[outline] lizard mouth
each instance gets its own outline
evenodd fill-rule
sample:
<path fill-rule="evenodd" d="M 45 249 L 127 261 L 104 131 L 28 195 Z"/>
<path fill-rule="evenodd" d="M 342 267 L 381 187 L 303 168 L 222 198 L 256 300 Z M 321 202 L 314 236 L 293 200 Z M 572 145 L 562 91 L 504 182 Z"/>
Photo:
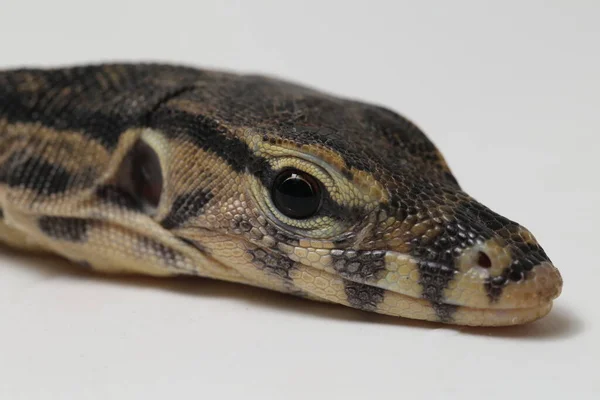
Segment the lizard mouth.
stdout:
<path fill-rule="evenodd" d="M 504 326 L 517 325 L 534 321 L 545 316 L 552 310 L 553 301 L 549 301 L 534 307 L 515 309 L 491 309 L 477 310 L 481 313 L 483 313 L 483 319 L 486 325 L 495 326 Z M 465 317 L 471 315 L 469 310 L 464 311 Z"/>
<path fill-rule="evenodd" d="M 550 312 L 553 300 L 560 295 L 562 284 L 562 279 L 558 271 L 548 260 L 533 266 L 526 276 L 518 281 L 506 280 L 500 288 L 490 286 L 489 282 L 496 272 L 491 268 L 473 265 L 468 268 L 451 269 L 439 264 L 428 266 L 404 254 L 388 251 L 385 260 L 385 269 L 378 274 L 377 279 L 362 280 L 364 290 L 362 297 L 366 298 L 369 292 L 380 291 L 380 301 L 370 307 L 371 311 L 397 316 L 464 325 L 481 326 L 505 326 L 522 324 L 541 318 Z"/>
<path fill-rule="evenodd" d="M 486 285 L 487 281 L 482 275 L 453 271 L 452 278 L 447 281 L 432 294 L 430 289 L 435 280 L 424 280 L 422 274 L 414 260 L 394 252 L 387 252 L 385 260 L 385 270 L 378 274 L 378 278 L 360 279 L 355 276 L 348 276 L 348 270 L 341 276 L 332 271 L 320 270 L 306 266 L 299 266 L 294 280 L 295 284 L 307 292 L 322 299 L 349 305 L 356 308 L 388 315 L 455 324 L 475 326 L 506 326 L 524 324 L 538 319 L 549 313 L 552 307 L 552 301 L 560 294 L 562 279 L 552 264 L 545 262 L 534 267 L 528 279 L 517 282 L 507 282 L 501 295 L 492 298 Z M 321 288 L 311 282 L 331 282 Z M 330 288 L 336 281 L 340 282 L 339 287 Z"/>
<path fill-rule="evenodd" d="M 485 280 L 470 274 L 461 274 L 456 271 L 456 275 L 443 290 L 443 295 L 438 302 L 424 296 L 423 286 L 417 264 L 414 259 L 398 253 L 387 251 L 380 267 L 385 266 L 378 279 L 362 279 L 358 276 L 350 276 L 347 270 L 341 271 L 335 270 L 335 266 L 309 262 L 307 257 L 301 261 L 288 259 L 283 253 L 264 254 L 261 265 L 250 263 L 244 258 L 240 258 L 239 263 L 231 263 L 231 257 L 225 257 L 215 247 L 211 253 L 201 248 L 205 258 L 222 270 L 217 278 L 295 294 L 312 299 L 341 304 L 355 308 L 392 316 L 471 326 L 507 326 L 523 324 L 541 318 L 550 312 L 553 300 L 561 292 L 556 280 L 544 279 L 545 285 L 533 279 L 507 285 L 502 298 L 491 302 L 485 289 Z M 264 277 L 273 273 L 265 263 L 277 261 L 275 257 L 288 260 L 290 269 L 273 281 L 280 281 L 280 285 L 268 285 Z M 541 272 L 553 273 L 554 267 L 549 264 L 537 266 Z M 204 235 L 203 242 L 212 248 L 210 241 Z M 537 277 L 549 276 L 538 272 Z M 189 244 L 195 241 L 186 239 Z"/>
<path fill-rule="evenodd" d="M 433 303 L 425 299 L 386 290 L 382 290 L 381 295 L 383 300 L 378 304 L 368 308 L 367 310 L 398 317 L 405 317 L 430 321 L 472 326 L 507 326 L 518 325 L 534 321 L 547 315 L 551 310 L 553 304 L 552 300 L 541 301 L 537 305 L 524 307 L 509 307 L 505 308 L 493 307 L 475 307 L 467 305 L 457 305 L 449 303 Z M 377 287 L 367 286 L 369 288 L 378 289 Z"/>
<path fill-rule="evenodd" d="M 505 309 L 499 308 L 475 308 L 462 306 L 456 309 L 452 317 L 454 323 L 473 326 L 507 326 L 518 325 L 534 321 L 547 315 L 551 310 L 553 303 L 550 301 L 533 307 L 521 308 L 509 308 Z"/>
<path fill-rule="evenodd" d="M 380 290 L 379 294 L 382 300 L 377 304 L 373 304 L 369 307 L 356 307 L 383 314 L 399 317 L 405 317 L 424 320 L 471 326 L 507 326 L 518 325 L 534 321 L 547 315 L 551 310 L 553 304 L 552 300 L 542 300 L 537 305 L 522 307 L 509 307 L 503 308 L 495 306 L 489 307 L 476 307 L 468 305 L 457 305 L 449 303 L 433 303 L 425 299 L 388 290 L 382 290 L 374 286 L 363 285 L 363 292 L 355 296 L 365 298 L 369 296 L 369 292 Z M 351 306 L 357 306 L 350 301 Z"/>

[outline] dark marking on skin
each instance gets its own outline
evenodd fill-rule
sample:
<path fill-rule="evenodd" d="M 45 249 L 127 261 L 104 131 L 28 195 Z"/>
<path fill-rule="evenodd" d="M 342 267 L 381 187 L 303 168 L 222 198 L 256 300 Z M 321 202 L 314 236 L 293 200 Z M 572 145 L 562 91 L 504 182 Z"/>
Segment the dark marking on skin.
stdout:
<path fill-rule="evenodd" d="M 332 240 L 333 244 L 339 249 L 344 249 L 349 247 L 356 241 L 357 233 L 358 229 L 354 229 L 353 231 L 343 233 L 343 234 L 337 237 Z"/>
<path fill-rule="evenodd" d="M 519 253 L 518 256 L 520 258 L 513 260 L 509 266 L 503 269 L 500 275 L 492 278 L 488 278 L 485 283 L 485 288 L 491 303 L 497 302 L 500 297 L 505 286 L 513 282 L 518 282 L 522 280 L 526 280 L 529 276 L 530 271 L 536 266 L 544 262 L 549 262 L 549 260 L 538 245 L 539 250 L 533 250 L 527 253 Z M 513 251 L 513 257 L 517 256 Z"/>
<path fill-rule="evenodd" d="M 420 274 L 419 283 L 422 288 L 422 297 L 427 300 L 430 301 L 438 317 L 441 321 L 446 322 L 450 320 L 454 308 L 444 303 L 444 299 L 443 292 L 455 275 L 456 271 L 452 268 L 445 265 L 441 265 L 433 262 L 421 261 L 418 264 Z"/>
<path fill-rule="evenodd" d="M 354 307 L 363 310 L 372 311 L 376 310 L 378 304 L 384 300 L 385 293 L 384 289 L 350 281 L 345 281 L 345 291 L 349 304 Z"/>
<path fill-rule="evenodd" d="M 417 126 L 409 120 L 393 111 L 383 107 L 371 106 L 365 106 L 363 112 L 362 119 L 364 124 L 368 126 L 386 139 L 394 149 L 405 149 L 409 154 L 413 154 L 425 159 L 431 163 L 431 165 L 439 166 L 440 160 L 435 146 Z"/>
<path fill-rule="evenodd" d="M 258 177 L 266 188 L 270 188 L 279 172 L 272 169 L 267 159 L 254 154 L 247 144 L 240 139 L 228 133 L 226 128 L 219 125 L 216 121 L 206 117 L 168 108 L 167 106 L 161 106 L 151 118 L 150 124 L 152 128 L 166 132 L 170 135 L 183 137 L 189 140 L 204 151 L 208 151 L 216 155 L 223 160 L 237 173 L 247 172 Z M 333 200 L 327 190 L 323 190 L 323 198 L 319 215 L 339 219 L 347 220 L 351 223 L 363 214 L 363 209 L 359 207 L 346 207 Z"/>
<path fill-rule="evenodd" d="M 448 172 L 444 172 L 444 177 L 445 177 L 447 181 L 451 182 L 451 183 L 456 185 L 458 188 L 459 184 L 457 180 L 452 174 L 453 173 Z"/>
<path fill-rule="evenodd" d="M 354 175 L 351 170 L 347 168 L 343 168 L 341 171 L 342 175 L 347 179 L 350 181 L 351 181 L 354 179 Z"/>
<path fill-rule="evenodd" d="M 486 239 L 497 235 L 501 236 L 505 236 L 504 232 L 508 232 L 519 227 L 516 223 L 494 212 L 477 201 L 470 199 L 465 199 L 457 204 L 455 211 L 459 223 L 461 223 L 466 227 L 471 230 L 481 234 Z"/>
<path fill-rule="evenodd" d="M 0 208 L 0 219 L 4 219 L 4 213 L 2 208 Z"/>
<path fill-rule="evenodd" d="M 167 106 L 160 106 L 149 120 L 150 127 L 167 133 L 172 136 L 185 138 L 203 150 L 211 152 L 225 161 L 235 171 L 239 173 L 247 171 L 253 174 L 270 168 L 267 160 L 254 154 L 246 143 L 231 134 L 227 134 L 227 130 L 214 120 L 206 117 L 168 108 Z"/>
<path fill-rule="evenodd" d="M 504 269 L 501 275 L 487 278 L 484 284 L 485 289 L 488 297 L 490 301 L 490 303 L 494 303 L 498 301 L 502 293 L 504 286 L 507 284 L 508 280 L 509 269 Z"/>
<path fill-rule="evenodd" d="M 455 305 L 448 304 L 444 304 L 432 303 L 432 306 L 435 312 L 440 321 L 440 322 L 449 323 L 453 322 L 453 314 L 457 311 L 459 307 Z"/>
<path fill-rule="evenodd" d="M 146 236 L 139 236 L 140 247 L 141 255 L 155 254 L 163 261 L 165 265 L 172 268 L 181 269 L 181 267 L 177 266 L 177 261 L 182 259 L 182 257 L 178 252 L 171 248 Z"/>
<path fill-rule="evenodd" d="M 290 275 L 290 271 L 295 268 L 293 261 L 283 254 L 273 251 L 258 248 L 253 250 L 248 250 L 248 253 L 253 256 L 252 262 L 258 269 L 263 270 L 280 277 L 287 281 L 292 281 Z"/>
<path fill-rule="evenodd" d="M 421 175 L 431 173 L 440 178 L 444 171 L 439 168 L 441 161 L 431 141 L 413 124 L 405 118 L 392 111 L 369 104 L 332 97 L 317 91 L 288 82 L 257 76 L 245 75 L 211 82 L 197 89 L 186 93 L 180 99 L 192 104 L 202 105 L 199 109 L 208 117 L 212 117 L 233 128 L 251 128 L 258 131 L 262 128 L 266 133 L 299 145 L 316 145 L 331 148 L 341 155 L 348 166 L 380 175 L 383 166 L 391 171 L 405 172 L 409 167 Z"/>
<path fill-rule="evenodd" d="M 414 237 L 411 242 L 411 255 L 418 261 L 417 265 L 419 270 L 419 283 L 422 288 L 422 297 L 430 302 L 440 320 L 445 322 L 449 321 L 455 308 L 447 306 L 444 302 L 444 291 L 456 274 L 455 259 L 467 248 L 476 243 L 475 236 L 461 231 L 462 225 L 453 222 L 446 224 L 437 236 L 423 244 L 420 237 Z"/>
<path fill-rule="evenodd" d="M 203 73 L 190 69 L 165 66 L 135 65 L 117 65 L 91 66 L 46 70 L 17 70 L 5 75 L 0 76 L 0 108 L 9 123 L 37 123 L 56 130 L 73 131 L 79 132 L 109 148 L 115 147 L 122 132 L 128 128 L 145 126 L 146 118 L 157 106 L 173 97 L 193 88 L 192 83 Z M 35 90 L 28 90 L 21 88 L 30 76 L 36 76 L 46 87 Z"/>
<path fill-rule="evenodd" d="M 0 182 L 4 182 L 10 187 L 23 187 L 44 195 L 50 195 L 62 193 L 69 189 L 73 181 L 73 176 L 61 166 L 49 163 L 24 151 L 19 151 L 10 155 L 7 160 L 0 168 Z"/>
<path fill-rule="evenodd" d="M 38 226 L 42 232 L 53 239 L 74 242 L 85 242 L 87 239 L 88 231 L 93 222 L 88 219 L 69 217 L 43 216 L 38 219 Z"/>
<path fill-rule="evenodd" d="M 457 222 L 454 226 L 457 233 L 461 232 L 469 238 L 475 238 L 477 242 L 482 242 L 491 238 L 498 238 L 503 241 L 510 252 L 513 261 L 498 276 L 487 279 L 484 285 L 491 304 L 499 300 L 506 285 L 520 280 L 527 279 L 529 272 L 537 265 L 550 260 L 542 248 L 536 243 L 527 243 L 519 234 L 523 228 L 516 223 L 494 212 L 476 201 L 472 200 L 460 202 L 456 208 Z M 459 243 L 463 248 L 472 245 L 470 241 Z"/>
<path fill-rule="evenodd" d="M 173 229 L 179 227 L 189 220 L 202 214 L 205 206 L 213 197 L 210 189 L 198 188 L 191 192 L 180 195 L 175 199 L 167 216 L 160 222 L 164 229 Z"/>
<path fill-rule="evenodd" d="M 331 252 L 333 268 L 343 277 L 355 281 L 363 282 L 372 281 L 378 279 L 381 272 L 385 270 L 385 256 L 386 252 L 378 250 L 372 251 L 332 249 Z"/>

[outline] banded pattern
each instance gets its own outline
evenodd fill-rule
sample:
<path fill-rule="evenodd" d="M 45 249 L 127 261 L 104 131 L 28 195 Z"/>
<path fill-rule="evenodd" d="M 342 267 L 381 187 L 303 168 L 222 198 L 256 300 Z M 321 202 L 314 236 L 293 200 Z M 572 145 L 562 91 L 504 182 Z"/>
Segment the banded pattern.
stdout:
<path fill-rule="evenodd" d="M 161 276 L 185 274 L 215 278 L 247 284 L 390 315 L 468 325 L 508 325 L 529 322 L 548 313 L 563 284 L 560 275 L 529 230 L 479 204 L 462 190 L 439 151 L 413 123 L 386 108 L 335 97 L 281 80 L 164 65 L 132 65 L 119 64 L 44 70 L 25 69 L 0 72 L 0 240 L 14 246 L 51 251 L 99 271 L 144 273 Z M 289 169 L 310 176 L 320 194 L 317 212 L 305 218 L 294 218 L 284 214 L 272 199 L 278 176 Z"/>

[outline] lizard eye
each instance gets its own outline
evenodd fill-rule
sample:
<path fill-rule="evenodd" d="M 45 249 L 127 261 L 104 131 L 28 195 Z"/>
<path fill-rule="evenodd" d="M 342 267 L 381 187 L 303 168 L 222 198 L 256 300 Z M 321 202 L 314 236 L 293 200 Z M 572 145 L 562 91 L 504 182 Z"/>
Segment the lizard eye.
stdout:
<path fill-rule="evenodd" d="M 272 191 L 272 197 L 274 204 L 279 211 L 289 218 L 300 219 L 305 219 L 310 217 L 317 213 L 321 205 L 323 192 L 320 182 L 313 176 L 297 169 L 287 169 L 279 173 L 275 179 Z"/>

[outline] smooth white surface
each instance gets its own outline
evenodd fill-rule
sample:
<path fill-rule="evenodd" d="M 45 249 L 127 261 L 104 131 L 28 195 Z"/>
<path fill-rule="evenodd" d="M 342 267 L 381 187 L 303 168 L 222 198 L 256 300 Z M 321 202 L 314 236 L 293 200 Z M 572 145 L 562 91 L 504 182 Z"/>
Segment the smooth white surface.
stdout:
<path fill-rule="evenodd" d="M 147 1 L 1 1 L 0 6 L 0 67 L 112 60 L 157 60 L 275 74 L 336 93 L 384 104 L 417 121 L 442 150 L 463 187 L 482 202 L 531 229 L 564 275 L 565 289 L 548 318 L 527 326 L 501 329 L 465 329 L 389 318 L 230 284 L 201 280 L 119 279 L 79 273 L 76 268 L 41 257 L 35 258 L 4 252 L 0 255 L 0 399 L 363 399 L 565 399 L 591 399 L 599 396 L 600 210 L 599 167 L 600 123 L 600 3 L 596 1 L 443 1 L 337 2 Z"/>

